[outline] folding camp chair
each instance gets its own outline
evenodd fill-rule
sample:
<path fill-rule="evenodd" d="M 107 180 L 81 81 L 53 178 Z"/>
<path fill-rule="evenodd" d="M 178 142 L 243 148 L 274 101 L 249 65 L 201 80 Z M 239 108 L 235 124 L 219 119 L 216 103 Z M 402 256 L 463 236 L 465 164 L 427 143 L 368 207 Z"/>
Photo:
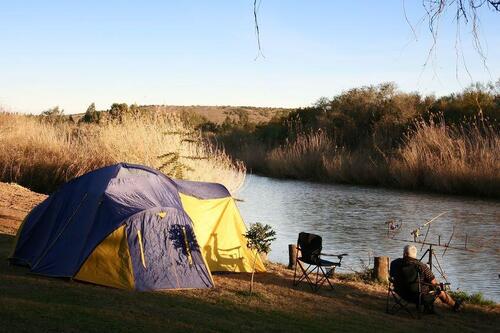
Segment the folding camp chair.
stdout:
<path fill-rule="evenodd" d="M 416 305 L 417 318 L 420 318 L 424 310 L 431 312 L 433 312 L 434 302 L 438 296 L 439 292 L 433 288 L 429 288 L 429 291 L 423 291 L 422 287 L 426 285 L 430 287 L 434 287 L 432 284 L 421 282 L 419 272 L 416 265 L 403 267 L 402 272 L 400 277 L 390 276 L 389 281 L 388 292 L 386 302 L 386 312 L 390 314 L 395 314 L 402 310 L 406 311 L 412 318 L 415 318 L 411 310 L 410 312 L 410 305 L 412 304 Z"/>
<path fill-rule="evenodd" d="M 313 291 L 317 291 L 326 281 L 329 285 L 333 290 L 333 286 L 330 279 L 334 274 L 336 267 L 340 267 L 343 257 L 347 255 L 346 253 L 338 255 L 321 253 L 322 247 L 322 238 L 318 235 L 302 232 L 298 235 L 297 250 L 295 267 L 293 285 L 296 286 L 302 281 L 306 281 Z M 338 261 L 334 262 L 321 259 L 321 256 L 328 256 L 337 257 Z M 297 275 L 297 267 L 300 268 L 301 272 L 300 276 Z"/>

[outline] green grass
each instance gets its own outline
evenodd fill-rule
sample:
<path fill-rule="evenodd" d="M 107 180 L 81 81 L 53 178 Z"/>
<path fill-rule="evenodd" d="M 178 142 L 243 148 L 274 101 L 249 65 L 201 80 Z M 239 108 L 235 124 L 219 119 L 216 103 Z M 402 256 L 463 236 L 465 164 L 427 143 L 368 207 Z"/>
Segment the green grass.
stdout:
<path fill-rule="evenodd" d="M 198 290 L 167 292 L 136 292 L 119 290 L 59 279 L 42 277 L 29 274 L 21 267 L 9 266 L 6 259 L 13 240 L 12 236 L 0 235 L 0 332 L 113 332 L 117 331 L 140 332 L 202 331 L 207 332 L 322 332 L 341 331 L 345 332 L 402 331 L 422 331 L 430 328 L 445 331 L 472 331 L 478 329 L 485 331 L 492 330 L 500 325 L 498 311 L 491 313 L 481 310 L 468 311 L 464 317 L 447 311 L 445 319 L 432 317 L 427 320 L 414 320 L 404 315 L 394 317 L 384 313 L 385 298 L 383 294 L 342 284 L 333 292 L 322 291 L 318 294 L 311 293 L 306 288 L 292 289 L 288 281 L 273 273 L 256 276 L 256 292 L 259 297 L 249 297 L 244 292 L 248 285 L 248 276 L 234 274 L 215 276 L 218 287 L 210 290 Z"/>
<path fill-rule="evenodd" d="M 473 304 L 485 306 L 495 306 L 496 304 L 493 300 L 485 299 L 483 294 L 479 292 L 479 293 L 468 294 L 467 292 L 463 291 L 450 291 L 449 293 L 455 300 L 459 300 L 459 299 L 466 303 L 471 304 Z"/>

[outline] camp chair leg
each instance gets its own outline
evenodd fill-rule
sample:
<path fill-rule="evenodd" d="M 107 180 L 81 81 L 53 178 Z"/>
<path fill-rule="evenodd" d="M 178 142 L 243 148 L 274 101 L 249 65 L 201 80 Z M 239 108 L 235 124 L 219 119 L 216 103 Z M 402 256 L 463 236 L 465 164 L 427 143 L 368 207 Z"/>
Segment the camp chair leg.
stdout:
<path fill-rule="evenodd" d="M 314 272 L 314 266 L 309 272 L 309 268 L 313 265 L 309 265 L 304 272 L 304 277 L 302 280 L 306 279 L 308 283 L 312 290 L 313 291 L 315 291 L 315 284 L 309 276 L 310 274 L 311 276 Z M 300 279 L 299 282 L 301 281 Z"/>
<path fill-rule="evenodd" d="M 316 268 L 316 275 L 315 284 L 315 288 L 314 288 L 316 292 L 319 288 L 321 286 L 317 283 L 319 283 L 319 272 L 320 268 L 318 265 Z"/>
<path fill-rule="evenodd" d="M 395 293 L 395 291 L 390 288 L 388 290 L 386 305 L 386 313 L 394 315 L 400 311 L 400 310 L 404 310 L 413 318 L 415 318 L 412 312 L 408 309 L 409 304 L 407 303 Z M 393 299 L 394 303 L 391 307 L 390 305 L 390 301 L 391 297 Z"/>
<path fill-rule="evenodd" d="M 333 277 L 333 272 L 330 276 L 330 274 L 335 268 L 335 266 L 333 266 L 330 270 L 326 272 L 322 269 L 324 278 L 328 283 L 331 289 L 335 289 L 334 288 L 330 280 L 331 277 Z"/>
<path fill-rule="evenodd" d="M 321 287 L 325 282 L 325 281 L 328 282 L 329 285 L 331 289 L 335 289 L 334 288 L 329 278 L 328 272 L 325 271 L 322 266 L 318 266 L 317 272 L 316 289 L 317 290 L 319 290 Z M 319 273 L 321 270 L 322 275 L 320 276 L 319 277 Z"/>
<path fill-rule="evenodd" d="M 310 269 L 312 265 L 308 265 L 308 267 L 304 269 L 304 268 L 300 261 L 297 260 L 297 267 L 298 265 L 302 272 L 301 276 L 297 279 L 296 278 L 296 274 L 294 274 L 294 286 L 296 286 L 301 282 L 305 280 L 307 280 L 308 283 L 313 291 L 314 291 L 314 287 L 315 283 L 313 282 L 309 276 L 310 274 L 314 272 L 314 266 L 310 271 Z"/>
<path fill-rule="evenodd" d="M 335 270 L 335 266 L 331 267 L 327 267 L 327 270 L 322 266 L 309 264 L 305 269 L 303 264 L 298 259 L 295 266 L 293 282 L 293 286 L 297 286 L 300 282 L 305 281 L 307 282 L 313 291 L 318 291 L 325 282 L 327 282 L 331 289 L 334 289 L 333 285 L 329 278 L 333 276 L 332 272 Z M 300 277 L 297 273 L 298 267 L 301 272 Z"/>
<path fill-rule="evenodd" d="M 389 287 L 388 290 L 386 300 L 386 313 L 389 314 L 390 314 L 389 307 L 390 303 L 391 291 Z"/>

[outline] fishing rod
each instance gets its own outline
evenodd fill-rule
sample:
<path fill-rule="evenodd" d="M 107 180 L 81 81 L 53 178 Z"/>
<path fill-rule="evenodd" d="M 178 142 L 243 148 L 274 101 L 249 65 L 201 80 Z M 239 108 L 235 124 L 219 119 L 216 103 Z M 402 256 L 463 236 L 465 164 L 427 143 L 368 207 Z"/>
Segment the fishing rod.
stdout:
<path fill-rule="evenodd" d="M 421 257 L 420 261 L 427 257 L 427 263 L 432 271 L 434 269 L 438 272 L 447 283 L 448 281 L 447 276 L 439 261 L 434 248 L 436 247 L 444 249 L 442 256 L 443 258 L 449 248 L 462 251 L 475 252 L 467 247 L 468 239 L 467 233 L 465 236 L 465 243 L 462 245 L 450 245 L 455 235 L 455 228 L 454 226 L 448 242 L 441 243 L 441 235 L 438 235 L 438 243 L 427 241 L 432 223 L 448 212 L 444 211 L 435 216 L 410 232 L 410 236 L 413 236 L 412 239 L 406 239 L 398 238 L 397 235 L 402 227 L 402 222 L 397 223 L 395 220 L 390 220 L 386 223 L 388 227 L 387 234 L 390 239 L 407 243 L 421 244 L 421 252 L 426 245 L 428 247 Z M 426 228 L 427 227 L 423 241 L 420 238 L 422 229 Z"/>

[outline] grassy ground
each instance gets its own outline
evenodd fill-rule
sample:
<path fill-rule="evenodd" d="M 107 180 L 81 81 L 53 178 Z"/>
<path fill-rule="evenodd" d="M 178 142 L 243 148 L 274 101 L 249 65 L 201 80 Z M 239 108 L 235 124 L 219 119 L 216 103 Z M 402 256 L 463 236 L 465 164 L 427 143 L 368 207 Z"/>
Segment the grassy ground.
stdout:
<path fill-rule="evenodd" d="M 385 331 L 391 332 L 406 331 L 493 331 L 500 327 L 500 306 L 484 307 L 468 305 L 464 313 L 456 314 L 443 307 L 438 308 L 440 315 L 427 316 L 420 320 L 415 320 L 404 314 L 393 316 L 385 314 L 385 289 L 381 285 L 335 280 L 335 290 L 324 289 L 314 294 L 305 285 L 292 289 L 293 272 L 278 265 L 270 265 L 268 272 L 256 276 L 256 295 L 249 297 L 247 293 L 249 274 L 219 274 L 214 276 L 216 287 L 211 289 L 155 292 L 144 293 L 119 290 L 60 279 L 30 275 L 25 268 L 8 265 L 7 258 L 13 242 L 13 233 L 26 212 L 43 197 L 16 186 L 0 184 L 0 227 L 0 264 L 0 332 L 110 332 L 114 331 L 141 332 L 179 331 L 246 332 L 308 332 L 357 331 L 362 332 Z"/>

